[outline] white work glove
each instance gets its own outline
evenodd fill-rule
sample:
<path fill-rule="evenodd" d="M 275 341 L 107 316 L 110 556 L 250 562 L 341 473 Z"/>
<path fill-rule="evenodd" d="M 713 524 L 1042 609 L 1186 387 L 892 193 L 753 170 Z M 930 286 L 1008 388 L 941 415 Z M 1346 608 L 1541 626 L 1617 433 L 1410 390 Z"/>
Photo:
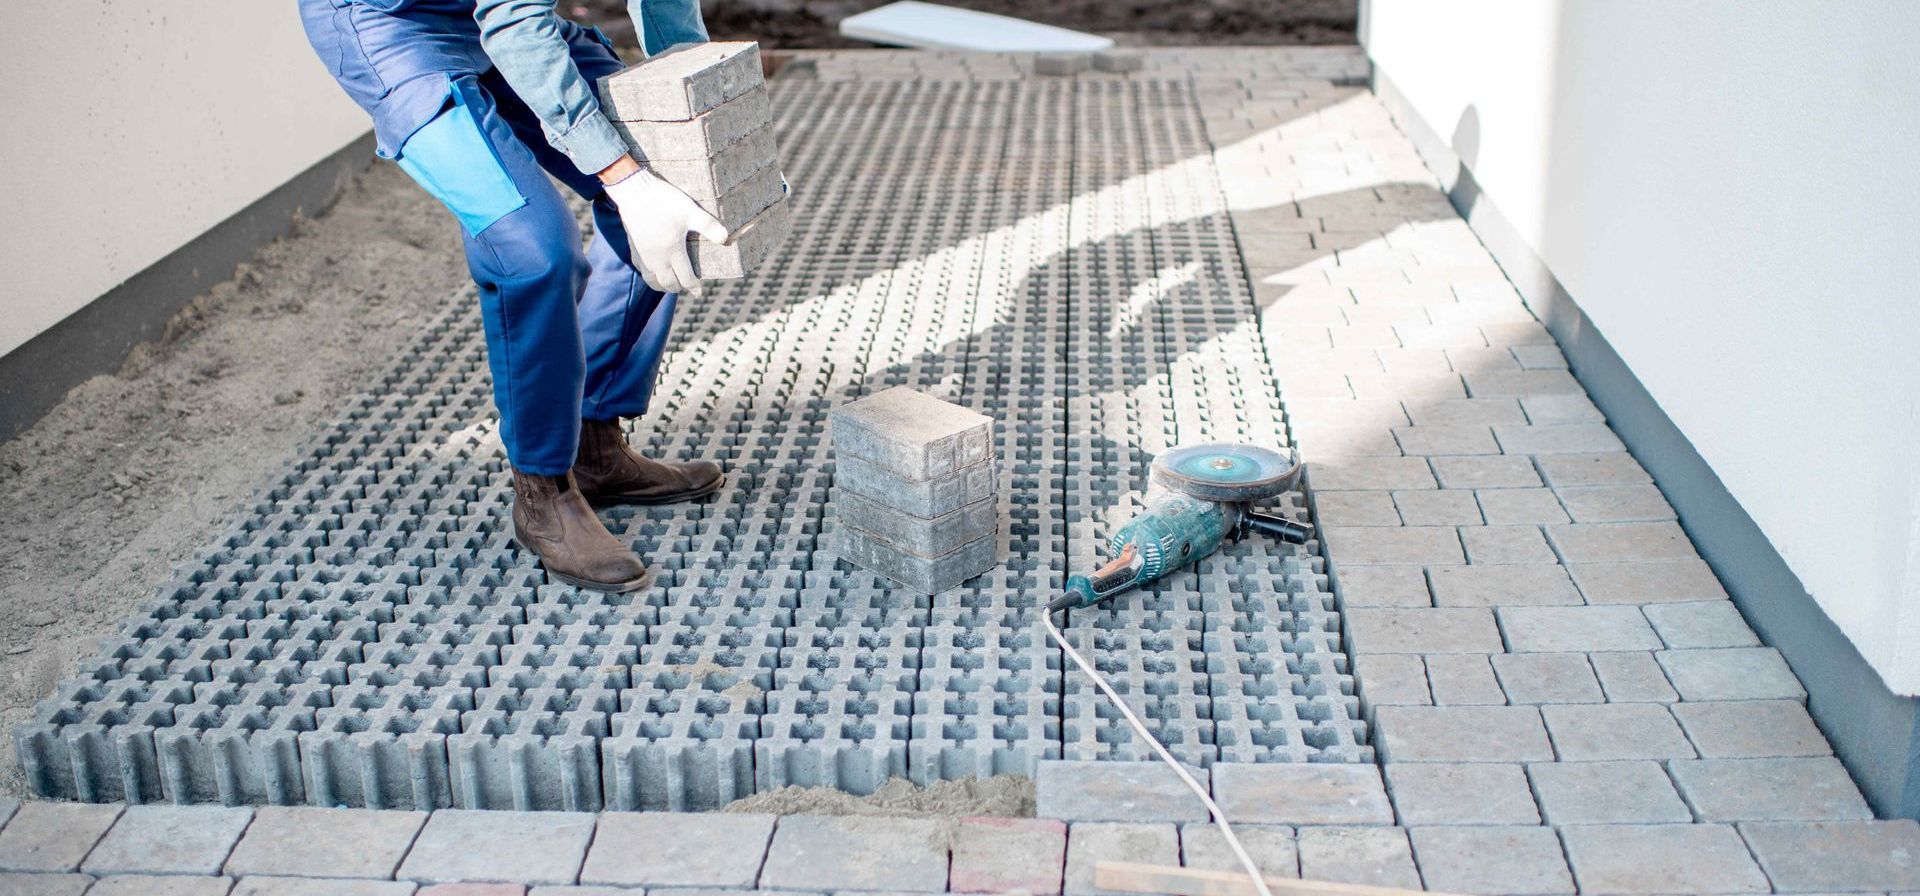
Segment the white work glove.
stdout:
<path fill-rule="evenodd" d="M 664 292 L 697 294 L 701 287 L 689 256 L 688 233 L 692 232 L 717 243 L 724 243 L 730 235 L 717 219 L 700 207 L 685 193 L 648 171 L 640 170 L 605 188 L 607 195 L 615 203 L 628 236 L 633 259 L 647 285 Z"/>

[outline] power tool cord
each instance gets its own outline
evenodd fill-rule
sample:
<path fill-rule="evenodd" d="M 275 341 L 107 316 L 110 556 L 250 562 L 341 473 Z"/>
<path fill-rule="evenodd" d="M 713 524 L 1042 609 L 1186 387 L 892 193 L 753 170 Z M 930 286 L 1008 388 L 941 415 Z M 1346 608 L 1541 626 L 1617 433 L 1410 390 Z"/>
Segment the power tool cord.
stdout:
<path fill-rule="evenodd" d="M 1051 609 L 1041 613 L 1046 631 L 1066 654 L 1119 710 L 1132 729 L 1150 745 L 1160 760 L 1167 764 L 1206 806 L 1213 822 L 1250 877 L 1258 896 L 1273 896 L 1260 871 L 1232 829 L 1225 815 L 1205 788 L 1182 766 L 1147 728 L 1101 673 L 1070 644 L 1053 621 Z"/>

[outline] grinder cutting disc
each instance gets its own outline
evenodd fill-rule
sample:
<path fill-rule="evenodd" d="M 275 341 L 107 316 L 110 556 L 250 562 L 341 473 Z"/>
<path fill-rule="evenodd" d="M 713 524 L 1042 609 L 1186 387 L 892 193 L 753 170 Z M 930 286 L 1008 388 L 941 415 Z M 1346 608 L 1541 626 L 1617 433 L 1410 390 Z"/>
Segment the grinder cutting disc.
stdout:
<path fill-rule="evenodd" d="M 1154 480 L 1165 487 L 1204 500 L 1226 503 L 1251 503 L 1294 489 L 1300 477 L 1301 469 L 1296 459 L 1274 450 L 1257 446 L 1227 443 L 1203 443 L 1172 448 L 1156 456 L 1152 468 Z"/>

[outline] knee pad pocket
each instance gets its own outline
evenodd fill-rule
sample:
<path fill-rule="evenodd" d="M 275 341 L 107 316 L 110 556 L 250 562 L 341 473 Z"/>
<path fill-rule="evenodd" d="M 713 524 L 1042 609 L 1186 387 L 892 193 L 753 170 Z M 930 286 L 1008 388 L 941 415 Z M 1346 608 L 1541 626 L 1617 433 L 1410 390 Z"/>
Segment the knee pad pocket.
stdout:
<path fill-rule="evenodd" d="M 469 235 L 476 236 L 504 216 L 526 205 L 528 201 L 516 186 L 457 85 L 450 90 L 451 103 L 405 140 L 396 161 L 412 178 L 456 215 Z"/>

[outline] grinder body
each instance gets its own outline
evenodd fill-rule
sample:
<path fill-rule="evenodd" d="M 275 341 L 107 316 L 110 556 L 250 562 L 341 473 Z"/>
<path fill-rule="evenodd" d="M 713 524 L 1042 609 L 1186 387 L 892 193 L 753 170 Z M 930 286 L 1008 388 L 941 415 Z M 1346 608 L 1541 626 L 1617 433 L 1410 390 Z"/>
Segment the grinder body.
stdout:
<path fill-rule="evenodd" d="M 1090 574 L 1076 574 L 1068 579 L 1061 600 L 1072 598 L 1065 606 L 1086 606 L 1127 589 L 1150 582 L 1218 549 L 1238 524 L 1239 508 L 1235 505 L 1203 500 L 1182 494 L 1172 494 L 1159 499 L 1113 534 L 1109 544 L 1114 560 Z"/>

